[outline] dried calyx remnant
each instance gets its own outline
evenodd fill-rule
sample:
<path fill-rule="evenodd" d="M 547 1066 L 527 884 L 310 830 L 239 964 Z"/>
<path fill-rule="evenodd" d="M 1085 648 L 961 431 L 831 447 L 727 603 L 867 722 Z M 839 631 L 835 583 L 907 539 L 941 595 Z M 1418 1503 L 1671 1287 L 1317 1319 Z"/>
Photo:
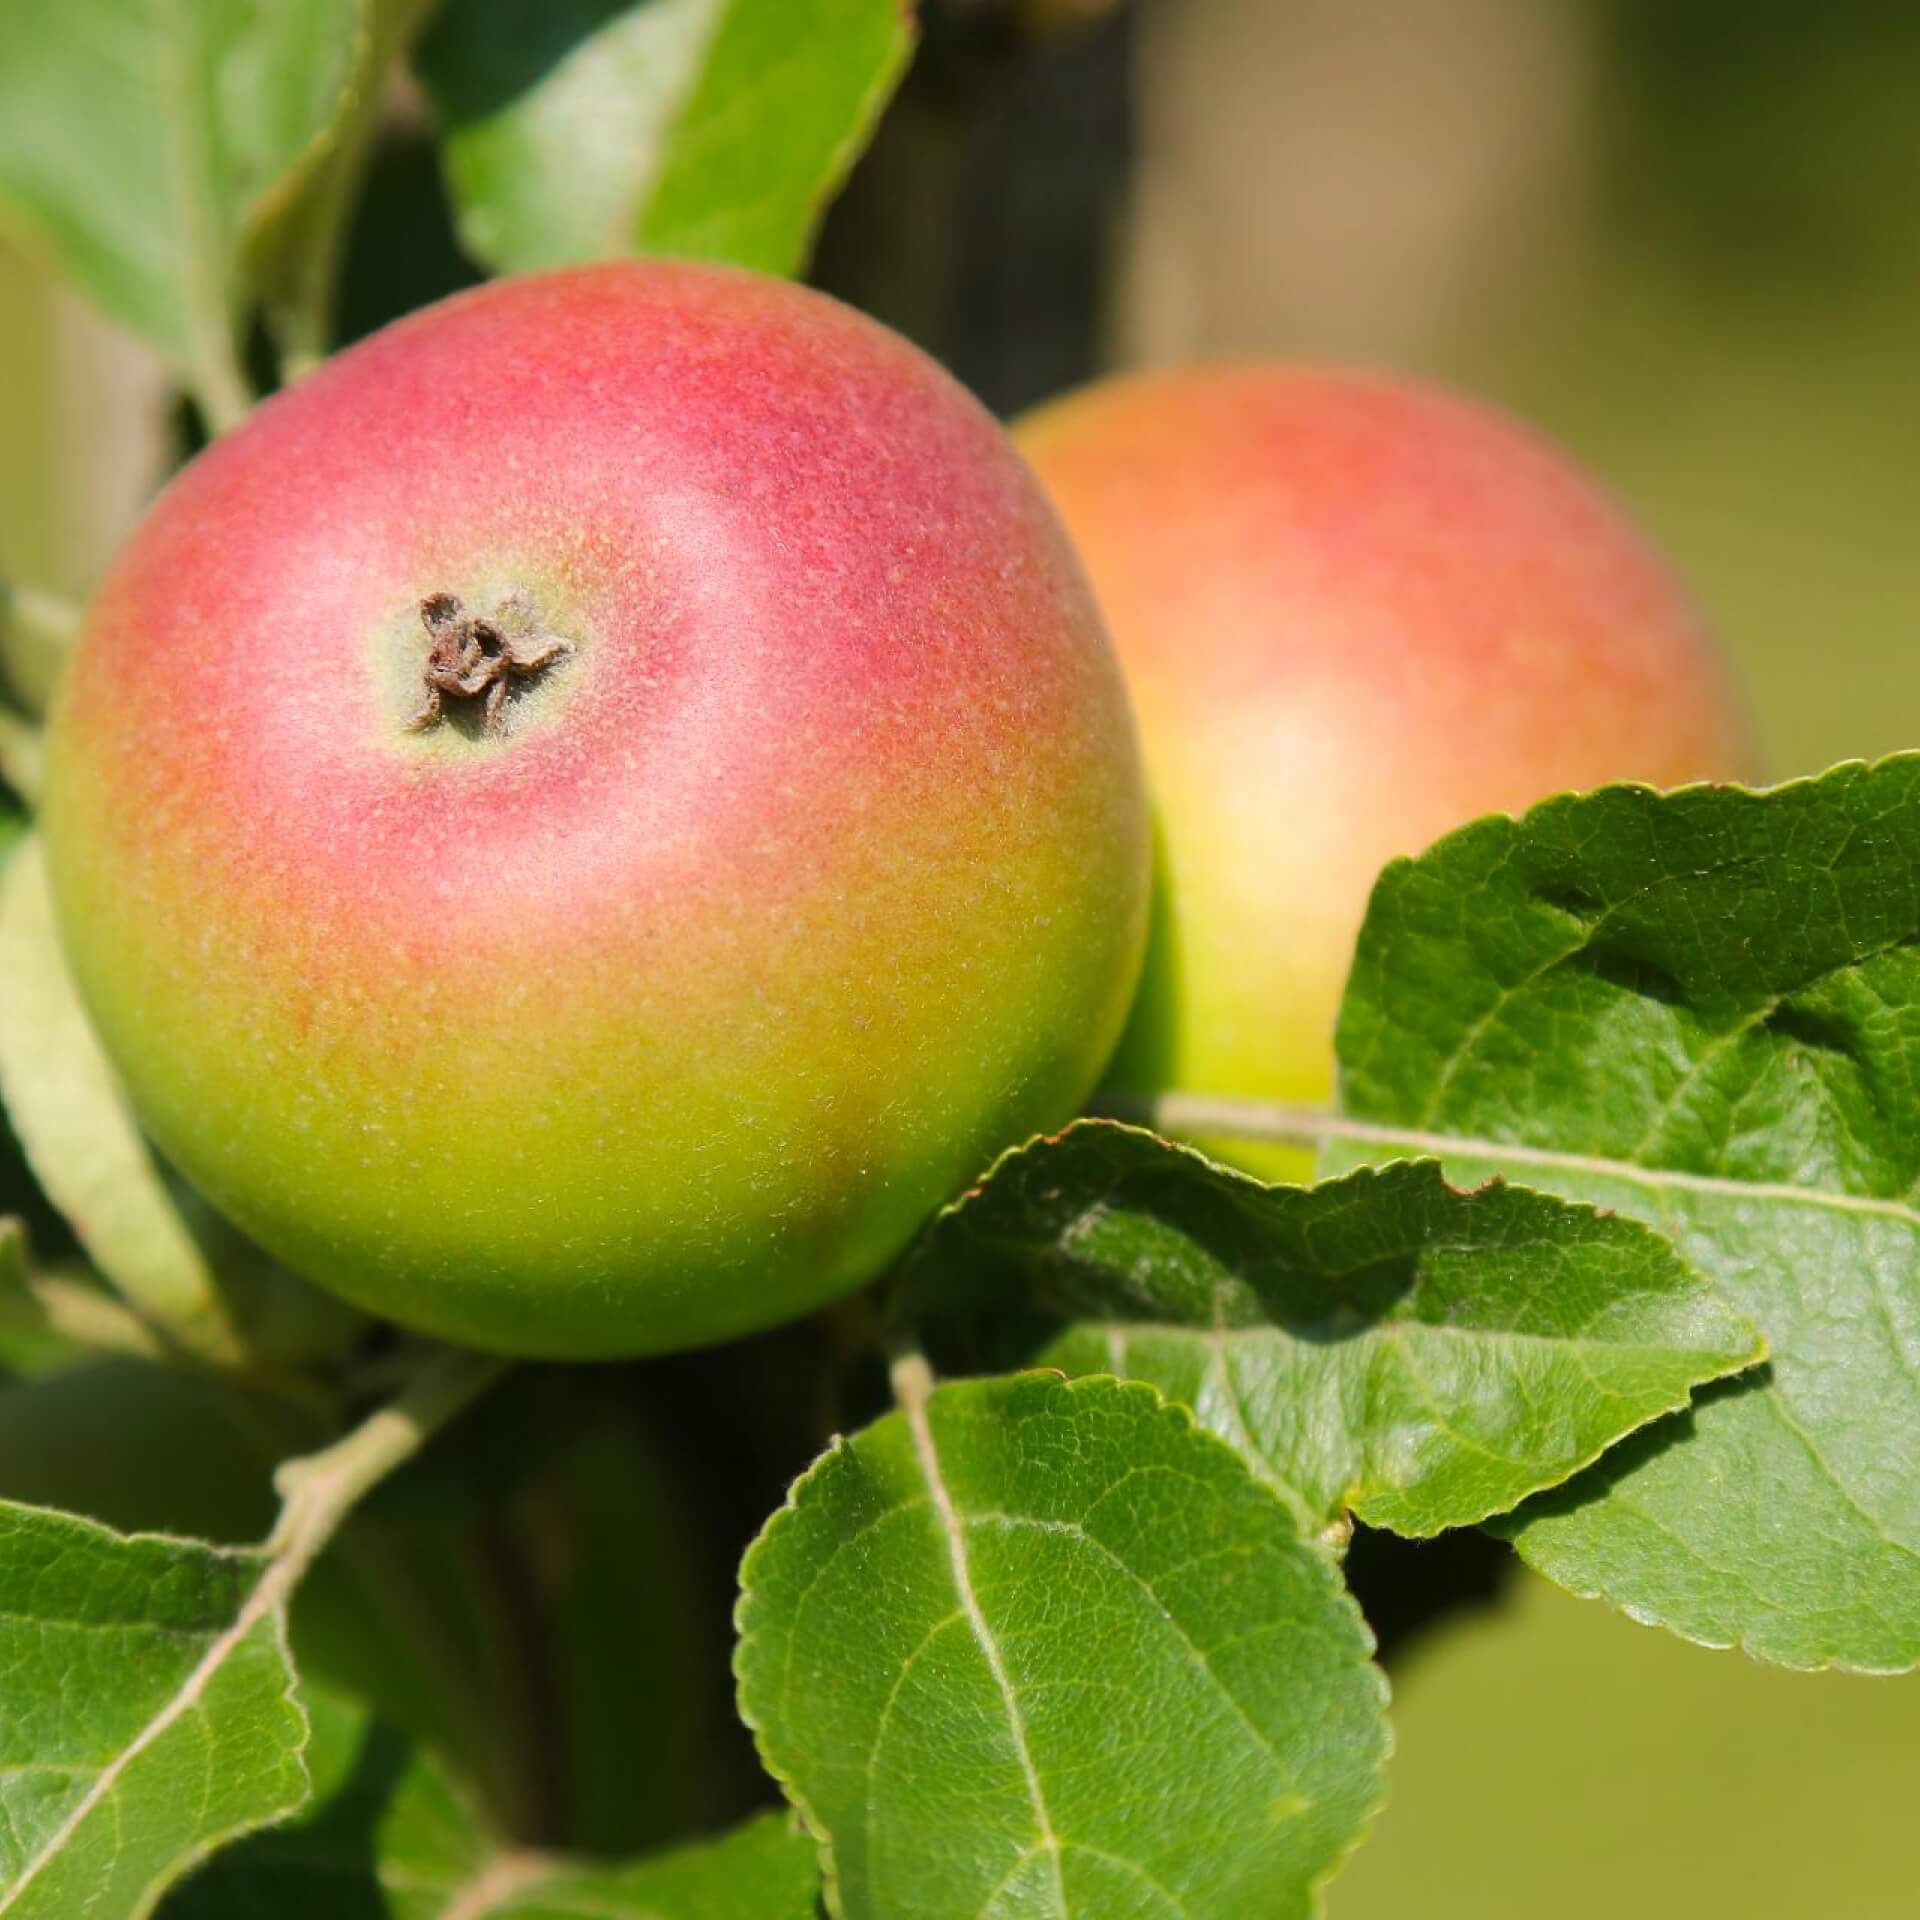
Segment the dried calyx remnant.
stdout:
<path fill-rule="evenodd" d="M 544 629 L 528 596 L 517 592 L 499 603 L 492 618 L 468 612 L 456 595 L 441 593 L 425 598 L 419 611 L 432 643 L 423 671 L 426 701 L 409 723 L 409 731 L 425 731 L 443 720 L 447 700 L 483 700 L 485 733 L 495 737 L 506 732 L 504 705 L 514 682 L 537 674 L 574 654 L 574 642 Z"/>

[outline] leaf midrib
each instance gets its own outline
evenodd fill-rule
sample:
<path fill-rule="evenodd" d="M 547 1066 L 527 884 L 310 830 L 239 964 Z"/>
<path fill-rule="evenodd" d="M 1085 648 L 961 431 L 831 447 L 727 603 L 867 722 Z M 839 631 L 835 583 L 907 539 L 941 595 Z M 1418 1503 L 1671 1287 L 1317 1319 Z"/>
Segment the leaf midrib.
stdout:
<path fill-rule="evenodd" d="M 284 1574 L 290 1563 L 283 1560 L 269 1565 L 227 1627 L 211 1641 L 202 1657 L 134 1737 L 98 1769 L 91 1784 L 24 1867 L 12 1885 L 0 1890 L 0 1914 L 6 1914 L 59 1857 L 138 1759 L 155 1746 L 198 1704 L 228 1661 L 263 1622 L 271 1622 L 293 1582 Z"/>
<path fill-rule="evenodd" d="M 1538 1167 L 1620 1181 L 1658 1191 L 1692 1192 L 1728 1198 L 1766 1201 L 1891 1220 L 1920 1230 L 1920 1209 L 1904 1199 L 1847 1193 L 1783 1181 L 1763 1181 L 1650 1166 L 1640 1162 L 1525 1143 L 1398 1126 L 1318 1109 L 1291 1108 L 1267 1102 L 1169 1094 L 1153 1102 L 1153 1123 L 1179 1135 L 1201 1134 L 1308 1147 L 1336 1142 L 1402 1148 L 1409 1154 L 1443 1161 L 1453 1158 Z"/>
<path fill-rule="evenodd" d="M 932 1377 L 923 1364 L 915 1370 L 901 1369 L 903 1390 L 899 1398 L 929 1499 L 947 1547 L 957 1597 L 1001 1697 L 1034 1816 L 1039 1843 L 1050 1859 L 1056 1903 L 1061 1916 L 1069 1914 L 1062 1871 L 1060 1846 L 1027 1735 L 1025 1718 L 1002 1654 L 974 1590 L 964 1528 L 946 1484 L 928 1414 Z"/>

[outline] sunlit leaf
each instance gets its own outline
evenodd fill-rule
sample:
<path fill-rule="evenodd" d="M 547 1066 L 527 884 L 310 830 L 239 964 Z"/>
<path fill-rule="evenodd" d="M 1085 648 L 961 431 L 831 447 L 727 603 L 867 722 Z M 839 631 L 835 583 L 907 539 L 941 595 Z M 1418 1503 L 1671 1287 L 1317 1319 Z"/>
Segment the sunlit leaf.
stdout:
<path fill-rule="evenodd" d="M 233 366 L 233 330 L 247 295 L 245 250 L 255 230 L 275 217 L 321 157 L 352 95 L 369 29 L 364 0 L 194 0 L 12 0 L 0 10 L 0 216 L 48 254 L 115 318 L 162 348 L 191 376 L 216 414 L 233 415 L 246 403 Z"/>
<path fill-rule="evenodd" d="M 1145 1385 L 1035 1374 L 927 1388 L 908 1366 L 902 1408 L 828 1453 L 800 1483 L 745 1560 L 737 1663 L 742 1705 L 764 1755 L 829 1845 L 836 1910 L 850 1920 L 975 1920 L 986 1915 L 1285 1920 L 1314 1911 L 1316 1889 L 1358 1839 L 1380 1797 L 1384 1693 L 1362 1624 L 1328 1557 L 1302 1539 L 1287 1508 L 1231 1451 Z"/>
<path fill-rule="evenodd" d="M 1472 825 L 1381 877 L 1363 931 L 1339 1032 L 1344 1106 L 1364 1138 L 1339 1146 L 1336 1163 L 1397 1149 L 1441 1153 L 1454 1180 L 1501 1172 L 1655 1223 L 1768 1338 L 1771 1363 L 1640 1436 L 1516 1518 L 1521 1553 L 1557 1580 L 1708 1644 L 1735 1644 L 1789 1666 L 1900 1670 L 1920 1661 L 1920 962 L 1920 757 L 1904 756 L 1771 791 L 1607 789 Z"/>
<path fill-rule="evenodd" d="M 1476 1522 L 1568 1477 L 1636 1426 L 1686 1405 L 1692 1387 L 1759 1358 L 1758 1336 L 1658 1236 L 1639 1224 L 1514 1186 L 1454 1191 L 1432 1161 L 1359 1172 L 1316 1188 L 1269 1186 L 1135 1130 L 1093 1121 L 1011 1153 L 934 1227 L 911 1267 L 900 1310 L 984 1365 L 1032 1363 L 1146 1379 L 1188 1406 L 1292 1502 L 1304 1526 L 1319 1529 L 1349 1508 L 1374 1525 L 1418 1535 Z"/>
<path fill-rule="evenodd" d="M 292 1811 L 306 1796 L 304 1715 L 295 1698 L 280 1616 L 264 1583 L 268 1563 L 261 1555 L 148 1536 L 124 1536 L 71 1516 L 0 1503 L 0 1673 L 5 1674 L 5 1712 L 0 1714 L 0 1914 L 15 1920 L 72 1920 L 83 1914 L 143 1916 L 170 1880 L 221 1842 Z"/>
<path fill-rule="evenodd" d="M 516 271 L 642 252 L 722 260 L 783 273 L 799 268 L 826 203 L 857 156 L 905 64 L 912 42 L 911 8 L 902 0 L 597 0 L 532 16 L 517 0 L 449 0 L 421 52 L 420 70 L 444 122 L 446 166 L 467 247 L 495 268 Z"/>
<path fill-rule="evenodd" d="M 589 1865 L 512 1849 L 491 1835 L 471 1796 L 447 1766 L 342 1698 L 309 1689 L 313 1737 L 307 1757 L 314 1781 L 313 1805 L 295 1821 L 252 1837 L 220 1854 L 165 1902 L 163 1920 L 520 1920 L 815 1920 L 819 1882 L 815 1845 L 783 1814 L 765 1815 L 722 1839 L 692 1843 L 635 1865 Z"/>

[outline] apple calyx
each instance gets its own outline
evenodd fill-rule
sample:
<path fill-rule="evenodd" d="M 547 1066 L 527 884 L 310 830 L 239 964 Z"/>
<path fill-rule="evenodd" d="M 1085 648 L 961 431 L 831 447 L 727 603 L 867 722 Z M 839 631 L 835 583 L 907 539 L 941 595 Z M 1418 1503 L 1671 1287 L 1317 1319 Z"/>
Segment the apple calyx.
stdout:
<path fill-rule="evenodd" d="M 426 692 L 424 704 L 407 724 L 407 731 L 422 732 L 437 726 L 445 716 L 447 700 L 484 701 L 484 732 L 492 738 L 506 733 L 505 704 L 516 679 L 530 679 L 573 655 L 576 649 L 572 640 L 544 629 L 527 594 L 517 591 L 500 602 L 492 619 L 468 611 L 457 595 L 440 591 L 422 600 L 419 610 L 431 644 L 421 673 Z"/>

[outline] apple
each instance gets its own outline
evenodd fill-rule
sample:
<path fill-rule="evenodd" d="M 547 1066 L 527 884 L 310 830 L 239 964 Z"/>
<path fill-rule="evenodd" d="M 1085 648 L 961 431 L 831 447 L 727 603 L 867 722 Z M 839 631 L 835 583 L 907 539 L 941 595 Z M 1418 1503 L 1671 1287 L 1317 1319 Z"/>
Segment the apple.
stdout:
<path fill-rule="evenodd" d="M 1757 766 L 1742 711 L 1696 604 L 1616 503 L 1560 452 L 1522 424 L 1467 399 L 1402 379 L 1333 367 L 1257 362 L 1124 377 L 1098 384 L 1029 415 L 1015 433 L 1086 562 L 1132 691 L 1156 809 L 1160 874 L 1147 970 L 1111 1085 L 1135 1098 L 1177 1091 L 1318 1104 L 1334 1088 L 1333 1028 L 1355 937 L 1379 868 L 1474 817 L 1623 778 L 1663 785 L 1751 776 Z M 1299 1175 L 1303 1156 L 1238 1146 L 1230 1155 L 1258 1172 Z"/>
<path fill-rule="evenodd" d="M 170 485 L 98 591 L 52 722 L 44 816 L 57 913 L 80 990 L 151 1134 L 218 1206 L 287 1265 L 371 1311 L 445 1338 L 519 1354 L 593 1358 L 711 1342 L 792 1316 L 867 1281 L 996 1149 L 1075 1112 L 1118 1037 L 1138 973 L 1149 895 L 1148 810 L 1124 684 L 1070 545 L 1000 427 L 928 359 L 876 323 L 794 285 L 715 266 L 624 262 L 493 283 L 406 318 L 269 402 Z"/>

